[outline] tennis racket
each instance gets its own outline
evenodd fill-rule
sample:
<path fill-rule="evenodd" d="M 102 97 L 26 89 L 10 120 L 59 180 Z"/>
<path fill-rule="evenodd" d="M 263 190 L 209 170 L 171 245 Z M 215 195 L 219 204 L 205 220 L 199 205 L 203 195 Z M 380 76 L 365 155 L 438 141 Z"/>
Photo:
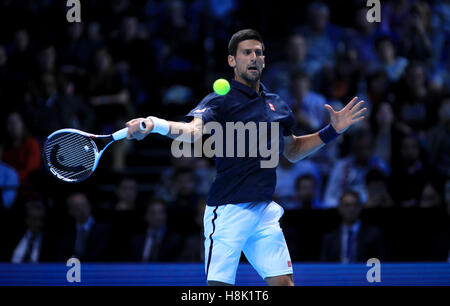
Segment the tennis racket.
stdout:
<path fill-rule="evenodd" d="M 128 127 L 109 135 L 96 135 L 88 133 L 75 129 L 68 128 L 59 130 L 54 132 L 47 137 L 44 147 L 43 154 L 44 160 L 49 172 L 62 181 L 73 183 L 80 182 L 88 178 L 94 172 L 98 165 L 100 159 L 105 150 L 113 143 L 127 137 Z M 141 121 L 140 128 L 143 131 L 147 131 L 147 126 L 144 121 Z"/>

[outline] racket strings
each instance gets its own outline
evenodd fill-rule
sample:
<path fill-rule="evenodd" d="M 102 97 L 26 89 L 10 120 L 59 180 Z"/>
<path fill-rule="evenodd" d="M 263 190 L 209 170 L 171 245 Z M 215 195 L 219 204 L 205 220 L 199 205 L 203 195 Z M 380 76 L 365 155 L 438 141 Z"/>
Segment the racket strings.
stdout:
<path fill-rule="evenodd" d="M 68 132 L 58 134 L 47 140 L 45 151 L 45 155 L 48 166 L 61 177 L 70 180 L 80 180 L 89 176 L 95 164 L 95 146 L 87 136 Z"/>

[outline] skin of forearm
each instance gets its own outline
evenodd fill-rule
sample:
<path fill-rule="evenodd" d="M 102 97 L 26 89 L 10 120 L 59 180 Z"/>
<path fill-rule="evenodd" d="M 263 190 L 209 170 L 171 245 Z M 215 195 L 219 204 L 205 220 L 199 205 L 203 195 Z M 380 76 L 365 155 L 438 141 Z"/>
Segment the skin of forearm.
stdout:
<path fill-rule="evenodd" d="M 299 136 L 292 136 L 291 141 L 290 139 L 285 147 L 284 155 L 289 161 L 294 163 L 304 158 L 313 153 L 325 145 L 320 138 L 318 132 L 309 135 Z"/>

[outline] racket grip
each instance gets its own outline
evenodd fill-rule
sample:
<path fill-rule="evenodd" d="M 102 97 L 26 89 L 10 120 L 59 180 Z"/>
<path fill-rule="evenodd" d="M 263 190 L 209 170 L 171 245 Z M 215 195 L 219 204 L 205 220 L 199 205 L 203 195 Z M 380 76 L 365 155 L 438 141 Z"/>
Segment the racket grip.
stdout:
<path fill-rule="evenodd" d="M 117 141 L 118 140 L 120 140 L 126 138 L 128 133 L 128 127 L 124 128 L 112 134 L 113 139 Z"/>

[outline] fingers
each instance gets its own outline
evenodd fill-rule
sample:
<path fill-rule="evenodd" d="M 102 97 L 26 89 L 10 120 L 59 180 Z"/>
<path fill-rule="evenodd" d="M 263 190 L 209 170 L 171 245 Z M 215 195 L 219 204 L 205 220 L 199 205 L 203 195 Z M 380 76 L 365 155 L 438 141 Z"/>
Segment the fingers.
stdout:
<path fill-rule="evenodd" d="M 357 112 L 364 103 L 364 100 L 362 100 L 359 102 L 351 109 L 352 113 L 353 113 Z"/>
<path fill-rule="evenodd" d="M 366 118 L 363 116 L 360 117 L 352 120 L 352 124 L 355 123 L 356 123 Z"/>
<path fill-rule="evenodd" d="M 334 110 L 329 104 L 325 104 L 324 107 L 328 109 L 327 110 L 332 114 L 336 112 Z"/>
<path fill-rule="evenodd" d="M 355 96 L 344 108 L 345 109 L 351 109 L 358 99 L 359 98 Z"/>
<path fill-rule="evenodd" d="M 353 118 L 357 118 L 368 109 L 366 108 L 364 108 L 362 109 L 357 112 L 353 114 Z"/>

